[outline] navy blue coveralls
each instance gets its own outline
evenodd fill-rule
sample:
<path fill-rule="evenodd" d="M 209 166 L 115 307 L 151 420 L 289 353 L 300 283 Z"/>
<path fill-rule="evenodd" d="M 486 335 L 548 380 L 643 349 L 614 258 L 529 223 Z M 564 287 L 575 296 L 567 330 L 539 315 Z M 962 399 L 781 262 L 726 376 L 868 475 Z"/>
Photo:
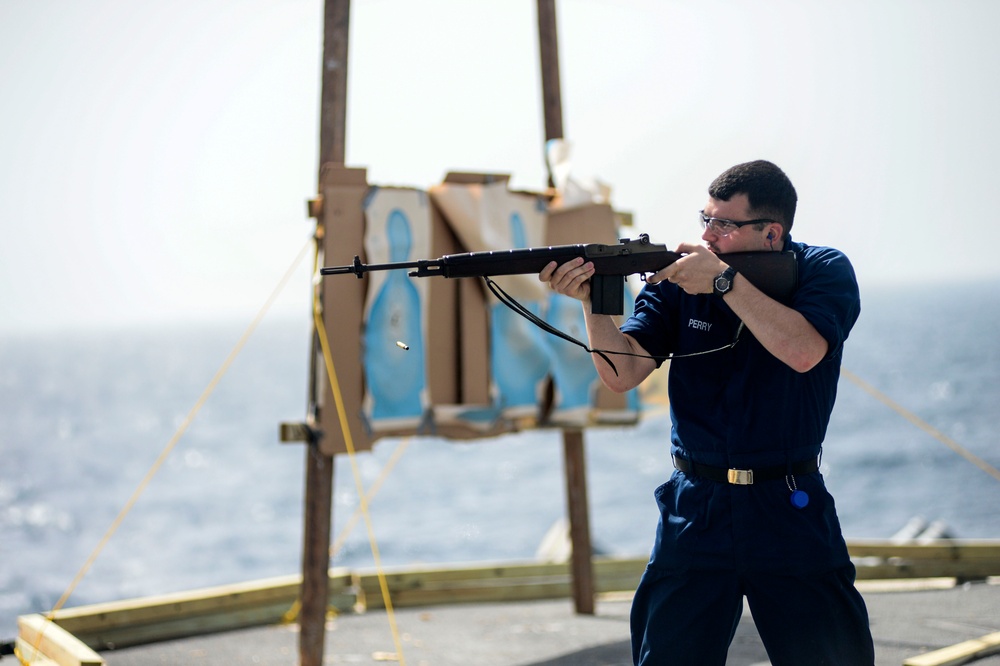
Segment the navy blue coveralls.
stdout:
<path fill-rule="evenodd" d="M 832 499 L 819 472 L 736 485 L 677 470 L 654 494 L 661 513 L 650 561 L 637 589 L 632 610 L 632 647 L 634 664 L 724 664 L 746 597 L 772 666 L 807 666 L 813 664 L 864 666 L 875 662 L 865 603 L 854 587 L 854 574 Z M 847 257 L 837 250 L 790 242 L 787 247 L 798 255 L 799 286 L 789 306 L 801 313 L 829 343 L 828 355 L 810 371 L 799 374 L 767 352 L 747 329 L 741 331 L 736 345 L 722 351 L 672 360 L 669 375 L 672 456 L 715 468 L 750 470 L 814 460 L 819 456 L 836 396 L 843 345 L 861 310 L 856 276 Z M 634 315 L 621 327 L 651 355 L 686 354 L 724 347 L 734 340 L 741 322 L 721 298 L 711 295 L 689 295 L 669 282 L 646 286 L 637 299 Z M 808 505 L 799 509 L 790 502 L 793 488 L 808 493 Z"/>

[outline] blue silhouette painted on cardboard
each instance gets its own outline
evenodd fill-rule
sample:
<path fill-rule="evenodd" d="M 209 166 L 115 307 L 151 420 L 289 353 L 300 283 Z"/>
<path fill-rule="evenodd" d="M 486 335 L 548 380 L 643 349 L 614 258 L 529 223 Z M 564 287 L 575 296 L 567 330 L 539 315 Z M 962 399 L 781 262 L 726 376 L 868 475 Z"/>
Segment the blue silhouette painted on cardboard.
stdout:
<path fill-rule="evenodd" d="M 389 271 L 370 308 L 364 334 L 364 369 L 372 407 L 368 415 L 371 420 L 420 418 L 423 412 L 422 394 L 426 384 L 424 360 L 425 350 L 421 325 L 421 305 L 418 291 L 404 271 Z M 387 218 L 386 231 L 391 262 L 407 261 L 411 252 L 412 236 L 408 218 L 401 209 L 393 209 Z M 409 346 L 408 351 L 397 346 L 397 340 Z"/>
<path fill-rule="evenodd" d="M 549 340 L 552 359 L 552 372 L 557 394 L 557 409 L 572 409 L 592 406 L 594 393 L 599 378 L 589 353 L 579 347 L 561 339 Z M 586 340 L 585 320 L 579 300 L 553 293 L 549 299 L 547 321 L 557 328 L 580 340 Z"/>
<path fill-rule="evenodd" d="M 491 309 L 491 369 L 499 406 L 505 409 L 538 405 L 538 389 L 548 372 L 550 365 L 542 331 L 500 303 L 494 303 Z M 520 213 L 513 212 L 510 217 L 512 240 L 516 248 L 530 247 Z M 527 301 L 522 303 L 525 308 L 538 315 L 543 304 L 538 301 Z"/>
<path fill-rule="evenodd" d="M 555 407 L 557 411 L 591 407 L 595 406 L 596 392 L 599 386 L 599 376 L 589 353 L 581 347 L 555 337 L 549 339 L 553 378 L 557 395 Z M 578 300 L 558 294 L 553 294 L 549 297 L 546 321 L 579 340 L 587 340 L 585 316 Z M 633 389 L 626 394 L 626 410 L 638 411 L 640 407 L 638 389 Z M 625 312 L 626 318 L 634 309 L 634 298 L 630 291 L 625 289 Z"/>

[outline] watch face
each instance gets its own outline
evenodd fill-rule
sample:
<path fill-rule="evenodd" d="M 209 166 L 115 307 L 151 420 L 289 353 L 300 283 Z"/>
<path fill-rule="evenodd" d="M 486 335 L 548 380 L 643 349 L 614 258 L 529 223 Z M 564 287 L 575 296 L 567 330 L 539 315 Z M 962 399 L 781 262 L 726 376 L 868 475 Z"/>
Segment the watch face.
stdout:
<path fill-rule="evenodd" d="M 736 271 L 730 267 L 717 276 L 714 282 L 714 293 L 720 296 L 726 294 L 732 289 L 733 279 L 736 275 Z"/>

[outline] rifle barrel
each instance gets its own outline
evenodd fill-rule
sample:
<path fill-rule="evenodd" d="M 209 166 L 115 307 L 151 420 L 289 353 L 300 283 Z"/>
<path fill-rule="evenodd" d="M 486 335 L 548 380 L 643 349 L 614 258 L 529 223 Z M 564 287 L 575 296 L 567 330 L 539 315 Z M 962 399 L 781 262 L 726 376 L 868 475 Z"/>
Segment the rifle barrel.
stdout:
<path fill-rule="evenodd" d="M 324 267 L 320 269 L 320 275 L 334 275 L 353 274 L 360 278 L 367 272 L 376 271 L 417 268 L 422 265 L 433 262 L 422 261 L 404 262 L 399 262 L 380 264 L 363 264 L 358 256 L 355 256 L 354 262 L 350 265 L 329 267 Z"/>

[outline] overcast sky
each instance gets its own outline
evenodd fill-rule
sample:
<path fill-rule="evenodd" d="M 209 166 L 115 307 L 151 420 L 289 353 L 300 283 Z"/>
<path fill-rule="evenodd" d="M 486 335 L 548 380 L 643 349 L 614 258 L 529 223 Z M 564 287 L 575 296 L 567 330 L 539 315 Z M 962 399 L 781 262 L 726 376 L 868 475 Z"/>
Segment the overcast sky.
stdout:
<path fill-rule="evenodd" d="M 699 237 L 695 212 L 704 206 L 708 182 L 733 163 L 764 157 L 779 164 L 795 182 L 801 200 L 793 236 L 808 243 L 837 246 L 852 257 L 864 290 L 889 282 L 965 281 L 1000 278 L 1000 223 L 982 216 L 1000 179 L 1000 44 L 993 34 L 1000 21 L 1000 3 L 989 0 L 757 0 L 557 0 L 564 126 L 573 147 L 575 175 L 610 183 L 615 207 L 634 213 L 638 229 L 669 245 Z M 252 317 L 313 232 L 304 204 L 316 191 L 322 0 L 0 0 L 0 331 L 84 327 L 230 316 Z M 347 163 L 367 168 L 371 184 L 431 187 L 450 169 L 511 173 L 515 186 L 540 190 L 545 184 L 535 1 L 531 0 L 354 0 L 351 13 Z M 304 264 L 276 307 L 279 312 L 308 314 L 308 267 Z"/>

